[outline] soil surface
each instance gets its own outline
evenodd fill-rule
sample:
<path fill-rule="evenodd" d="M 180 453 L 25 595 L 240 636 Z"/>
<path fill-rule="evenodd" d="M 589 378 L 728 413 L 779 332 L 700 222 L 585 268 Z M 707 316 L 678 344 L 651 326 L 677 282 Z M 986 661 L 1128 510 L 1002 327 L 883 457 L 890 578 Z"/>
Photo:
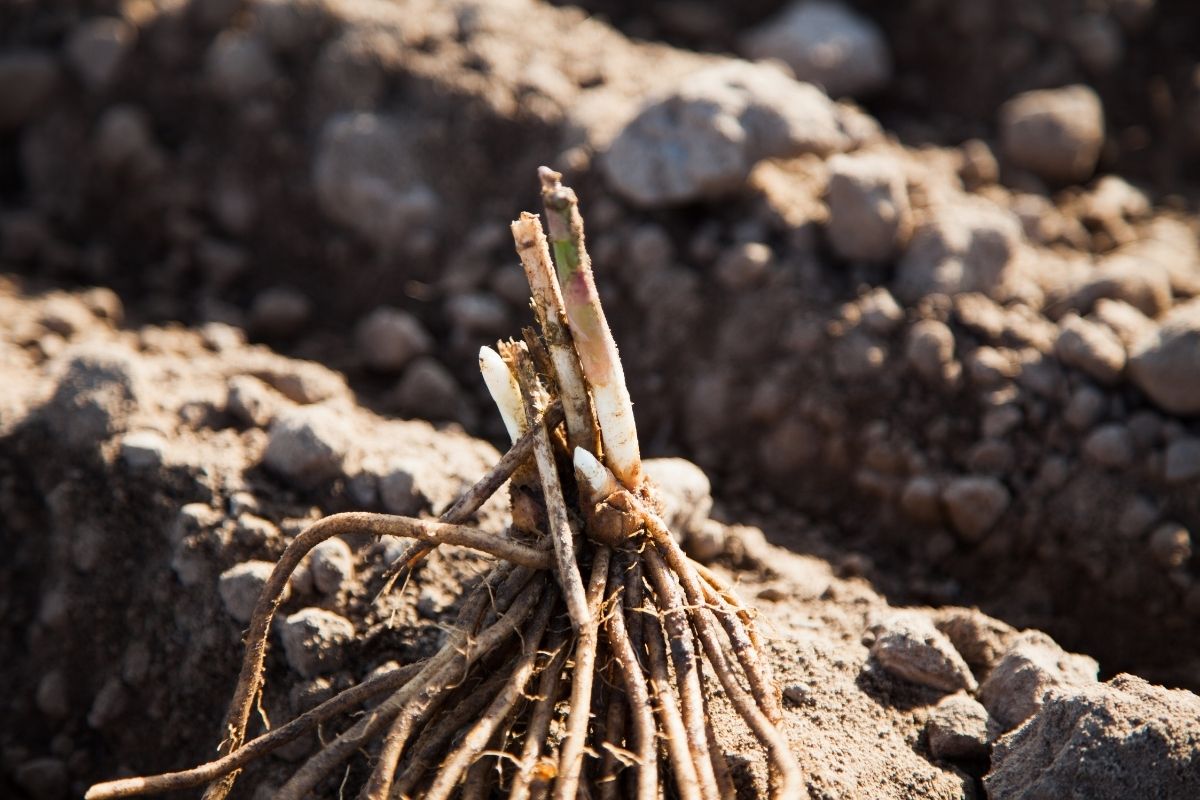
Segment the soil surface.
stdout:
<path fill-rule="evenodd" d="M 761 611 L 786 701 L 788 733 L 816 797 L 1193 797 L 1200 793 L 1200 553 L 1200 250 L 1197 219 L 1200 112 L 1194 47 L 1200 15 L 1182 1 L 1027 2 L 587 3 L 570 6 L 518 0 L 198 0 L 172 2 L 15 2 L 0 15 L 0 432 L 0 647 L 5 653 L 0 795 L 58 799 L 117 774 L 185 767 L 210 755 L 237 669 L 247 601 L 289 538 L 318 516 L 351 508 L 434 514 L 497 459 L 504 433 L 476 371 L 476 351 L 532 321 L 507 222 L 537 204 L 536 166 L 555 165 L 580 195 L 599 283 L 624 360 L 646 454 L 690 458 L 711 481 L 712 512 L 680 517 L 691 553 L 728 575 Z M 402 593 L 374 602 L 384 564 L 400 543 L 348 540 L 319 555 L 292 588 L 285 612 L 328 611 L 329 647 L 271 647 L 265 715 L 283 720 L 384 663 L 427 655 L 484 559 L 446 547 Z M 314 745 L 306 741 L 246 775 L 242 796 L 266 797 Z M 754 786 L 764 769 L 743 729 L 717 705 L 719 734 Z M 480 523 L 500 531 L 508 513 L 497 499 Z M 680 477 L 681 508 L 709 508 Z"/>

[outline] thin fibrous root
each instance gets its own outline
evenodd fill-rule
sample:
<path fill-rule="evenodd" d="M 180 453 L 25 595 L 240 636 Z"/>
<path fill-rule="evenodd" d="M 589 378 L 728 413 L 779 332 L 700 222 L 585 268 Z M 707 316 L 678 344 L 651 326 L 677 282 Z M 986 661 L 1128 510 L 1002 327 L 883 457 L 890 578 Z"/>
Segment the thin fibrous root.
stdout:
<path fill-rule="evenodd" d="M 600 613 L 604 596 L 611 551 L 607 547 L 599 546 L 593 550 L 593 561 L 587 593 L 589 615 L 586 623 L 578 629 L 574 660 L 574 671 L 565 736 L 562 746 L 553 797 L 557 800 L 575 800 L 582 770 L 588 724 L 590 719 L 590 705 L 594 675 Z"/>
<path fill-rule="evenodd" d="M 275 795 L 280 800 L 301 800 L 333 769 L 381 732 L 410 703 L 417 702 L 460 681 L 471 664 L 510 636 L 529 614 L 543 592 L 545 581 L 539 574 L 528 582 L 506 613 L 493 625 L 472 637 L 468 632 L 469 628 L 455 631 L 441 651 L 427 662 L 426 668 L 407 685 L 365 715 L 352 727 L 327 745 L 305 764 Z M 482 612 L 483 601 L 477 605 Z M 515 569 L 509 579 L 517 574 Z"/>
<path fill-rule="evenodd" d="M 525 733 L 525 739 L 509 795 L 509 800 L 528 800 L 536 766 L 542 757 L 542 753 L 558 699 L 562 670 L 568 655 L 567 639 L 564 632 L 553 632 L 551 639 L 550 651 L 552 655 L 540 675 L 533 707 Z"/>
<path fill-rule="evenodd" d="M 606 627 L 610 646 L 621 668 L 620 673 L 628 700 L 627 707 L 632 718 L 631 749 L 636 759 L 636 800 L 655 800 L 658 793 L 658 783 L 655 728 L 648 689 L 641 665 L 626 626 L 626 610 L 619 602 L 606 619 Z M 615 565 L 610 576 L 610 582 L 620 587 L 620 594 L 624 593 L 624 579 L 619 566 Z"/>

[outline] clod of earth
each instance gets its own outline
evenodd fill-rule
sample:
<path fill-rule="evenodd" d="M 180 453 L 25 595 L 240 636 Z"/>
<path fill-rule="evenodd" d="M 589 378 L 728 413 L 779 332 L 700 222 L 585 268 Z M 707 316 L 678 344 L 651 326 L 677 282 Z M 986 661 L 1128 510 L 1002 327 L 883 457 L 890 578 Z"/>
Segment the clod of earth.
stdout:
<path fill-rule="evenodd" d="M 374 699 L 376 703 L 313 754 L 274 796 L 294 800 L 306 796 L 349 760 L 366 751 L 374 763 L 362 795 L 370 800 L 403 797 L 493 796 L 575 798 L 583 786 L 600 798 L 677 796 L 689 800 L 734 796 L 734 774 L 709 721 L 709 705 L 719 688 L 766 753 L 774 799 L 800 797 L 802 774 L 781 730 L 781 703 L 754 622 L 755 615 L 722 580 L 683 554 L 664 520 L 657 488 L 645 476 L 621 364 L 597 294 L 575 194 L 548 168 L 540 170 L 550 238 L 535 215 L 524 213 L 511 229 L 530 284 L 540 329 L 481 353 L 481 367 L 513 440 L 512 449 L 436 521 L 354 511 L 322 518 L 294 539 L 269 574 L 249 619 L 246 653 L 215 760 L 183 772 L 116 780 L 91 787 L 88 800 L 126 797 L 206 785 L 205 800 L 224 799 L 244 766 Z M 308 552 L 349 532 L 417 539 L 390 567 L 387 588 L 399 585 L 440 543 L 466 546 L 491 555 L 500 562 L 469 592 L 442 649 L 425 661 L 380 671 L 283 725 L 247 741 L 247 726 L 263 689 L 267 636 L 291 576 Z M 513 519 L 508 536 L 495 536 L 465 524 L 508 481 Z"/>

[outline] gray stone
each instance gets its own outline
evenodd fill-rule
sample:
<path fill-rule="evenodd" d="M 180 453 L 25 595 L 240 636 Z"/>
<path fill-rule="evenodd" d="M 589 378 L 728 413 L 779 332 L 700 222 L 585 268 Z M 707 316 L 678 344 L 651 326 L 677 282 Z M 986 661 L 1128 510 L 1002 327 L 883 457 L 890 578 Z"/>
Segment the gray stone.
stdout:
<path fill-rule="evenodd" d="M 1131 465 L 1135 452 L 1133 438 L 1129 430 L 1124 424 L 1110 423 L 1101 426 L 1088 435 L 1083 444 L 1083 453 L 1092 462 L 1111 469 L 1122 469 Z"/>
<path fill-rule="evenodd" d="M 926 729 L 930 750 L 935 758 L 950 760 L 964 760 L 979 759 L 987 756 L 988 742 L 988 712 L 977 700 L 964 693 L 956 693 L 945 697 L 930 711 Z"/>
<path fill-rule="evenodd" d="M 122 436 L 120 455 L 123 462 L 134 469 L 153 469 L 162 465 L 167 444 L 162 435 L 154 431 L 135 431 Z"/>
<path fill-rule="evenodd" d="M 471 292 L 453 296 L 446 302 L 446 314 L 459 334 L 467 336 L 472 336 L 481 334 L 498 335 L 507 329 L 510 324 L 508 309 L 504 302 L 493 294 L 481 292 Z"/>
<path fill-rule="evenodd" d="M 1107 328 L 1072 314 L 1062 320 L 1060 333 L 1055 343 L 1055 354 L 1065 365 L 1076 368 L 1105 385 L 1113 385 L 1120 379 L 1126 363 L 1126 351 L 1119 338 Z"/>
<path fill-rule="evenodd" d="M 80 23 L 69 35 L 65 48 L 67 61 L 89 90 L 98 91 L 106 89 L 115 77 L 125 56 L 133 44 L 136 37 L 136 30 L 125 21 L 116 17 L 97 16 Z"/>
<path fill-rule="evenodd" d="M 268 49 L 258 37 L 243 31 L 228 30 L 221 33 L 210 45 L 205 56 L 205 72 L 210 89 L 219 96 L 231 102 L 242 102 L 267 90 L 280 79 L 280 73 Z"/>
<path fill-rule="evenodd" d="M 1054 89 L 1036 90 L 1017 95 L 1002 106 L 999 115 L 1001 145 L 1005 156 L 1013 164 L 1055 184 L 1084 181 L 1094 171 L 1104 140 L 1104 116 L 1100 98 L 1093 89 L 1081 84 Z"/>
<path fill-rule="evenodd" d="M 140 379 L 134 362 L 108 347 L 99 345 L 84 347 L 64 354 L 65 366 L 53 396 L 41 412 L 54 435 L 69 446 L 79 448 L 91 447 L 126 428 L 132 411 L 137 405 L 140 389 Z"/>
<path fill-rule="evenodd" d="M 1156 562 L 1165 569 L 1176 569 L 1184 566 L 1191 557 L 1193 549 L 1190 533 L 1186 528 L 1176 522 L 1165 522 L 1157 527 L 1151 534 L 1149 540 L 1150 551 Z"/>
<path fill-rule="evenodd" d="M 1046 634 L 1036 631 L 1019 633 L 1011 642 L 1008 649 L 980 686 L 977 697 L 1004 731 L 1011 730 L 1037 712 L 1042 706 L 1047 691 L 1060 688 L 1085 686 L 1095 683 L 1099 668 L 1095 660 L 1089 657 L 1066 652 Z"/>
<path fill-rule="evenodd" d="M 348 444 L 346 433 L 335 409 L 324 406 L 315 405 L 287 409 L 276 416 L 268 432 L 268 441 L 263 460 L 268 467 L 301 486 L 312 487 L 340 475 Z"/>
<path fill-rule="evenodd" d="M 1200 477 L 1200 438 L 1192 437 L 1183 437 L 1170 442 L 1166 447 L 1164 466 L 1164 477 L 1168 483 L 1181 483 L 1193 481 Z"/>
<path fill-rule="evenodd" d="M 35 701 L 39 711 L 52 719 L 63 719 L 70 713 L 70 701 L 67 677 L 61 669 L 54 669 L 44 674 L 38 684 L 35 695 Z"/>
<path fill-rule="evenodd" d="M 664 519 L 675 534 L 686 537 L 688 532 L 699 527 L 707 519 L 713 503 L 710 481 L 702 469 L 691 462 L 681 458 L 656 458 L 643 461 L 644 473 L 661 489 L 660 496 L 664 504 Z"/>
<path fill-rule="evenodd" d="M 1091 318 L 1110 329 L 1128 350 L 1144 337 L 1153 333 L 1156 328 L 1156 324 L 1140 310 L 1121 300 L 1102 298 L 1094 305 Z"/>
<path fill-rule="evenodd" d="M 1078 431 L 1086 431 L 1098 423 L 1105 416 L 1108 398 L 1106 394 L 1090 384 L 1082 384 L 1072 392 L 1063 413 L 1063 420 L 1070 426 Z"/>
<path fill-rule="evenodd" d="M 243 423 L 257 427 L 266 428 L 274 418 L 278 410 L 286 404 L 286 400 L 260 380 L 248 375 L 237 375 L 228 380 L 226 406 L 230 413 Z"/>
<path fill-rule="evenodd" d="M 721 284 L 731 289 L 743 289 L 758 283 L 767 275 L 773 255 L 771 249 L 761 242 L 746 242 L 724 250 L 714 267 L 715 276 Z"/>
<path fill-rule="evenodd" d="M 1197 743 L 1200 739 L 1200 698 L 1190 692 L 1154 686 L 1139 677 L 1122 674 L 1103 684 L 1093 683 L 1050 694 L 1040 712 L 1023 726 L 998 741 L 993 748 L 990 773 L 983 779 L 989 798 L 1087 798 L 1091 800 L 1124 800 L 1128 798 L 1160 798 L 1164 800 L 1184 800 L 1200 796 L 1200 763 L 1197 759 Z"/>
<path fill-rule="evenodd" d="M 358 323 L 355 332 L 356 343 L 368 365 L 373 369 L 389 372 L 399 372 L 415 357 L 429 352 L 433 344 L 432 337 L 416 317 L 404 311 L 386 306 L 382 306 L 375 309 Z"/>
<path fill-rule="evenodd" d="M 977 685 L 970 669 L 947 637 L 938 630 L 928 616 L 914 612 L 890 614 L 870 627 L 875 639 L 870 649 L 871 656 L 889 672 L 911 682 L 946 692 L 953 692 L 963 689 L 973 691 Z"/>
<path fill-rule="evenodd" d="M 120 719 L 128 707 L 129 701 L 129 694 L 120 677 L 114 675 L 107 679 L 95 697 L 87 717 L 88 726 L 97 730 L 104 729 Z"/>
<path fill-rule="evenodd" d="M 306 46 L 317 41 L 330 26 L 329 11 L 326 0 L 254 0 L 250 28 L 275 51 L 285 53 L 301 50 Z"/>
<path fill-rule="evenodd" d="M 1018 291 L 1025 291 L 1023 280 L 1024 262 L 1028 248 L 1019 220 L 1008 210 L 977 196 L 965 195 L 956 202 L 937 205 L 917 227 L 897 269 L 894 291 L 903 302 L 913 303 L 928 294 L 937 293 L 952 295 L 968 292 L 980 292 L 995 300 L 1004 301 Z"/>
<path fill-rule="evenodd" d="M 70 776 L 66 763 L 57 758 L 46 757 L 34 759 L 23 764 L 16 769 L 14 777 L 18 785 L 26 791 L 33 800 L 64 800 L 69 796 Z"/>
<path fill-rule="evenodd" d="M 946 382 L 956 378 L 961 371 L 961 366 L 955 360 L 955 338 L 952 330 L 942 321 L 931 319 L 917 321 L 909 330 L 906 345 L 906 357 L 909 364 L 926 380 L 932 383 Z"/>
<path fill-rule="evenodd" d="M 97 123 L 94 139 L 95 154 L 100 163 L 113 170 L 127 170 L 138 177 L 151 176 L 162 168 L 164 162 L 162 153 L 156 144 L 149 115 L 141 108 L 126 104 L 119 104 L 106 109 Z"/>
<path fill-rule="evenodd" d="M 371 113 L 354 113 L 331 117 L 323 127 L 314 166 L 314 183 L 321 210 L 333 221 L 349 227 L 380 250 L 411 251 L 412 237 L 433 228 L 440 202 L 436 194 L 423 180 L 399 125 L 390 119 Z"/>
<path fill-rule="evenodd" d="M 1130 379 L 1157 405 L 1164 410 L 1175 414 L 1186 415 L 1200 414 L 1200 298 L 1175 307 L 1165 315 L 1158 330 L 1139 341 L 1130 351 L 1129 370 Z"/>
<path fill-rule="evenodd" d="M 862 295 L 856 302 L 863 324 L 872 332 L 879 335 L 888 335 L 895 331 L 903 322 L 905 317 L 904 312 L 891 293 L 885 287 L 879 286 Z"/>
<path fill-rule="evenodd" d="M 828 160 L 830 175 L 826 198 L 830 213 L 827 231 L 834 251 L 844 259 L 877 262 L 889 261 L 907 244 L 913 225 L 904 170 L 899 161 L 886 155 L 869 153 L 836 155 Z"/>
<path fill-rule="evenodd" d="M 1010 504 L 1011 496 L 1007 488 L 997 478 L 984 476 L 967 476 L 954 479 L 947 484 L 942 493 L 942 500 L 947 513 L 955 529 L 968 541 L 979 541 L 1000 519 Z"/>
<path fill-rule="evenodd" d="M 900 508 L 908 518 L 915 522 L 927 525 L 936 525 L 941 523 L 942 519 L 940 496 L 941 490 L 936 479 L 928 476 L 914 476 L 905 484 L 900 497 Z"/>
<path fill-rule="evenodd" d="M 312 303 L 306 295 L 294 288 L 285 286 L 269 288 L 258 293 L 254 298 L 250 311 L 250 325 L 258 333 L 269 336 L 287 336 L 297 333 L 308 320 L 312 312 Z"/>
<path fill-rule="evenodd" d="M 315 587 L 321 592 L 327 594 L 336 594 L 354 576 L 354 564 L 353 555 L 349 546 L 344 540 L 334 537 L 319 544 L 311 551 L 310 566 Z"/>
<path fill-rule="evenodd" d="M 54 57 L 49 53 L 37 50 L 12 49 L 0 54 L 0 131 L 16 129 L 34 119 L 47 105 L 58 88 L 59 76 Z"/>
<path fill-rule="evenodd" d="M 749 31 L 741 40 L 741 51 L 753 59 L 775 58 L 789 64 L 798 79 L 820 85 L 832 96 L 867 94 L 886 86 L 892 76 L 892 60 L 884 34 L 871 20 L 860 15 L 842 3 L 825 0 L 794 2 L 782 11 Z"/>
<path fill-rule="evenodd" d="M 721 195 L 741 187 L 754 164 L 764 158 L 816 153 L 823 155 L 848 149 L 851 141 L 840 125 L 837 107 L 817 87 L 796 81 L 769 65 L 730 61 L 692 74 L 647 106 L 618 133 L 601 163 L 609 184 L 622 196 L 644 207 L 678 204 Z"/>
<path fill-rule="evenodd" d="M 712 519 L 706 519 L 697 524 L 693 525 L 686 530 L 684 541 L 684 546 L 689 556 L 703 564 L 714 560 L 725 552 L 726 534 L 726 526 Z"/>
<path fill-rule="evenodd" d="M 430 420 L 460 419 L 464 411 L 462 389 L 449 370 L 433 357 L 426 356 L 415 359 L 405 370 L 395 389 L 394 400 L 403 413 L 412 417 Z"/>
<path fill-rule="evenodd" d="M 417 485 L 416 476 L 421 469 L 417 464 L 398 463 L 391 466 L 379 479 L 379 496 L 384 509 L 390 513 L 411 516 L 420 509 L 426 500 Z"/>
<path fill-rule="evenodd" d="M 1007 650 L 1011 642 L 1018 633 L 1014 628 L 975 609 L 951 608 L 935 612 L 935 624 L 950 640 L 955 648 L 972 668 L 982 674 L 989 673 Z"/>
<path fill-rule="evenodd" d="M 290 667 L 304 677 L 310 678 L 331 672 L 341 667 L 344 661 L 344 646 L 354 637 L 354 627 L 348 620 L 337 614 L 320 608 L 310 607 L 301 610 L 289 616 L 279 624 L 279 631 L 287 661 Z"/>
<path fill-rule="evenodd" d="M 1120 300 L 1126 303 L 1152 318 L 1159 316 L 1171 307 L 1172 299 L 1170 278 L 1166 269 L 1145 259 L 1119 252 L 1106 258 L 1088 273 L 1084 281 L 1064 302 L 1064 306 L 1087 314 L 1100 299 Z"/>
<path fill-rule="evenodd" d="M 218 582 L 218 593 L 225 609 L 233 619 L 242 624 L 248 623 L 252 616 L 254 608 L 274 567 L 272 563 L 264 561 L 246 561 L 229 568 L 220 575 Z"/>

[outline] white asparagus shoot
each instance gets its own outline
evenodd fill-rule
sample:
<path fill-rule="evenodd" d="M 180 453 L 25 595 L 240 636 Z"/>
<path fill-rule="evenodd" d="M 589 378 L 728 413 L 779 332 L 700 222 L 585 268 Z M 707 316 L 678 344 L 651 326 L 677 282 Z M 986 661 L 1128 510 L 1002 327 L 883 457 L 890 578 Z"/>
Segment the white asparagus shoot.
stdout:
<path fill-rule="evenodd" d="M 515 377 L 499 353 L 487 346 L 482 346 L 479 352 L 479 365 L 486 385 L 498 409 L 511 440 L 515 443 L 527 428 L 525 412 L 518 384 Z"/>
<path fill-rule="evenodd" d="M 604 466 L 592 453 L 578 446 L 574 451 L 573 461 L 574 467 L 580 486 L 586 490 L 589 500 L 593 502 L 602 501 L 620 488 L 619 484 L 611 471 Z"/>
<path fill-rule="evenodd" d="M 637 490 L 642 482 L 640 454 L 632 406 L 617 348 L 601 306 L 584 240 L 583 225 L 575 192 L 561 184 L 561 174 L 541 166 L 542 197 L 548 219 L 549 237 L 552 246 L 568 322 L 584 376 L 590 386 L 603 441 L 603 459 L 626 488 Z"/>
<path fill-rule="evenodd" d="M 566 310 L 551 258 L 547 241 L 538 216 L 523 211 L 520 217 L 510 225 L 515 245 L 531 288 L 533 308 L 538 319 L 555 374 L 559 396 L 563 405 L 570 448 L 581 447 L 597 449 L 596 429 L 586 384 L 569 330 L 565 324 Z"/>

